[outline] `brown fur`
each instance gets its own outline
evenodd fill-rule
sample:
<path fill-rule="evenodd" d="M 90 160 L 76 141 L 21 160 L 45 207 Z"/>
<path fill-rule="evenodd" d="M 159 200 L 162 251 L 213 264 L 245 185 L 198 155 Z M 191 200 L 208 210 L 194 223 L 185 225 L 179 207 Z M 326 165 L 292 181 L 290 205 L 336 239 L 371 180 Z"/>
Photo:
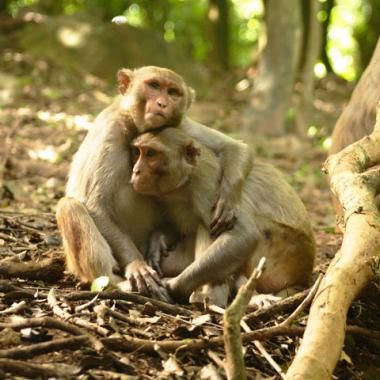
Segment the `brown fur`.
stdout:
<path fill-rule="evenodd" d="M 218 223 L 222 228 L 227 219 L 223 210 L 229 211 L 229 199 L 237 193 L 251 166 L 250 152 L 246 146 L 187 118 L 183 118 L 192 99 L 193 92 L 180 76 L 168 69 L 149 66 L 133 70 L 122 69 L 118 75 L 122 96 L 99 114 L 73 159 L 66 188 L 66 197 L 59 202 L 57 209 L 57 221 L 61 232 L 68 269 L 85 282 L 90 282 L 100 275 L 110 276 L 111 280 L 117 282 L 124 278 L 123 289 L 144 292 L 149 288 L 157 289 L 150 295 L 166 298 L 165 291 L 155 272 L 146 264 L 144 255 L 149 237 L 164 221 L 162 210 L 156 200 L 135 193 L 129 182 L 131 172 L 130 143 L 137 134 L 146 130 L 171 126 L 186 130 L 191 136 L 205 144 L 216 153 L 228 160 L 233 160 L 239 163 L 239 170 L 226 164 L 224 176 L 222 180 L 219 201 L 226 205 L 216 217 Z M 113 273 L 116 266 L 119 270 L 120 277 Z"/>
<path fill-rule="evenodd" d="M 263 255 L 267 260 L 266 270 L 259 281 L 258 289 L 263 292 L 276 292 L 293 285 L 307 285 L 311 279 L 315 250 L 314 241 L 308 215 L 299 197 L 274 167 L 261 162 L 256 162 L 243 185 L 241 198 L 234 204 L 237 220 L 233 229 L 225 232 L 215 239 L 210 239 L 209 228 L 215 195 L 218 191 L 220 175 L 224 172 L 220 158 L 209 149 L 193 140 L 184 131 L 167 129 L 158 133 L 149 133 L 139 136 L 133 143 L 140 151 L 140 157 L 136 165 L 142 167 L 142 161 L 149 159 L 143 156 L 143 147 L 154 147 L 168 165 L 162 165 L 160 177 L 152 182 L 150 190 L 148 180 L 153 173 L 133 170 L 132 181 L 135 189 L 139 190 L 139 181 L 143 179 L 146 193 L 156 196 L 165 203 L 172 218 L 180 231 L 187 236 L 197 232 L 195 253 L 188 252 L 195 260 L 175 277 L 168 282 L 172 295 L 181 299 L 186 299 L 192 291 L 207 283 L 218 284 L 225 282 L 231 275 L 243 275 L 248 277 Z M 192 144 L 199 154 L 194 163 L 184 156 L 185 147 Z M 182 186 L 178 188 L 179 174 L 184 176 Z M 165 257 L 162 268 L 165 269 Z"/>

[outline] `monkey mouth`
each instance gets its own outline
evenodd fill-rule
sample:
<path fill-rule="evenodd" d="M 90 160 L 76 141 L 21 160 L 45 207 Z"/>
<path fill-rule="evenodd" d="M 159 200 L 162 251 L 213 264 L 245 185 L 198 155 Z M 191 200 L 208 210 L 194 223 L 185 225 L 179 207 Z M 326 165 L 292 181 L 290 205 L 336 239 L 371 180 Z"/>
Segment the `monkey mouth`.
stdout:
<path fill-rule="evenodd" d="M 148 113 L 145 120 L 151 127 L 156 128 L 162 127 L 166 122 L 166 117 L 163 113 L 157 112 Z"/>
<path fill-rule="evenodd" d="M 147 116 L 161 118 L 166 119 L 166 118 L 165 114 L 164 114 L 160 112 L 152 112 Z"/>

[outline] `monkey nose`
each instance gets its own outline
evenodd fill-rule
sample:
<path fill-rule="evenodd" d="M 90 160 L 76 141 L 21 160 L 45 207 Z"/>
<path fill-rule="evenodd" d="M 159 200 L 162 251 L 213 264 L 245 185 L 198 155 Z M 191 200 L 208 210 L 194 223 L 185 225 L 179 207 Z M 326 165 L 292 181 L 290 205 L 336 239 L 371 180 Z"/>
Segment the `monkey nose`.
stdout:
<path fill-rule="evenodd" d="M 165 101 L 158 100 L 157 102 L 158 106 L 162 108 L 166 108 L 167 104 Z"/>

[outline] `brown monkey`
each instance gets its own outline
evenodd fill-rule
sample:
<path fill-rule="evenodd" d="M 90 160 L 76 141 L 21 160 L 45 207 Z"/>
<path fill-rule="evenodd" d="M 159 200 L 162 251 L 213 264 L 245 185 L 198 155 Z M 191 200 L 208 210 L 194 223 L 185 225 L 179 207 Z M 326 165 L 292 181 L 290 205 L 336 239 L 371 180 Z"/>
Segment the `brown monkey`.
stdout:
<path fill-rule="evenodd" d="M 171 293 L 176 299 L 186 299 L 195 289 L 206 283 L 223 284 L 230 275 L 248 277 L 261 257 L 265 256 L 267 260 L 267 268 L 260 279 L 257 288 L 258 292 L 269 293 L 276 292 L 294 285 L 306 285 L 310 280 L 314 261 L 315 247 L 308 215 L 299 197 L 277 170 L 268 164 L 256 162 L 243 185 L 241 199 L 236 200 L 234 207 L 237 219 L 233 229 L 226 231 L 215 239 L 210 238 L 208 227 L 212 218 L 211 207 L 214 203 L 223 169 L 223 165 L 217 155 L 205 146 L 196 141 L 183 131 L 168 129 L 158 132 L 149 132 L 141 135 L 133 141 L 135 162 L 131 181 L 136 192 L 157 197 L 166 205 L 171 216 L 182 233 L 192 239 L 196 232 L 195 262 L 193 250 L 183 250 L 176 269 L 174 257 L 168 259 L 172 261 L 168 266 L 164 260 L 162 268 L 165 276 L 177 275 L 168 281 L 168 286 Z M 182 259 L 188 267 L 179 267 Z"/>
<path fill-rule="evenodd" d="M 343 111 L 335 125 L 332 136 L 332 143 L 329 151 L 329 155 L 336 153 L 342 150 L 342 149 L 372 132 L 376 116 L 376 106 L 380 98 L 379 88 L 380 86 L 380 37 L 370 62 L 366 69 L 362 75 L 353 92 L 350 100 L 347 106 Z"/>
<path fill-rule="evenodd" d="M 149 66 L 133 70 L 122 69 L 118 73 L 119 87 L 122 97 L 118 99 L 98 116 L 81 145 L 73 160 L 66 189 L 66 197 L 61 200 L 57 207 L 57 220 L 63 239 L 63 244 L 69 270 L 79 277 L 83 282 L 89 282 L 101 275 L 109 276 L 112 282 L 118 282 L 124 279 L 121 288 L 151 294 L 160 298 L 166 298 L 165 290 L 157 274 L 146 262 L 144 256 L 146 242 L 151 234 L 164 222 L 159 205 L 153 198 L 143 196 L 134 192 L 129 182 L 131 171 L 129 148 L 130 143 L 137 134 L 147 130 L 166 127 L 180 127 L 224 159 L 224 175 L 220 185 L 219 198 L 215 201 L 214 217 L 210 222 L 212 232 L 216 235 L 233 224 L 234 216 L 230 200 L 239 195 L 241 185 L 250 169 L 252 164 L 250 152 L 246 145 L 235 141 L 218 132 L 183 117 L 192 100 L 192 89 L 187 86 L 182 77 L 170 70 L 163 68 Z M 119 274 L 114 273 L 115 268 L 119 268 Z M 230 162 L 236 162 L 236 167 L 231 165 Z"/>

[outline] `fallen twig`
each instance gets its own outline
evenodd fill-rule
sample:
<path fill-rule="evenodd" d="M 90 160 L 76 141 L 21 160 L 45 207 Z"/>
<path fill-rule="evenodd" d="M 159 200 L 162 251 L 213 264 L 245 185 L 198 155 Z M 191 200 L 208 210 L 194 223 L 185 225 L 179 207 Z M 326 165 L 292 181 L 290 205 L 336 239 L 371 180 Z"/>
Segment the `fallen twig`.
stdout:
<path fill-rule="evenodd" d="M 4 372 L 8 372 L 16 375 L 21 376 L 32 379 L 41 378 L 65 378 L 79 373 L 80 369 L 76 367 L 69 365 L 58 364 L 56 363 L 51 365 L 43 364 L 45 365 L 31 364 L 24 361 L 20 361 L 11 359 L 0 359 L 0 367 Z"/>
<path fill-rule="evenodd" d="M 47 342 L 33 344 L 28 346 L 22 347 L 11 348 L 11 349 L 0 350 L 0 358 L 19 359 L 29 359 L 36 356 L 65 349 L 78 349 L 82 346 L 89 343 L 89 339 L 88 336 L 81 335 L 74 337 L 59 339 Z"/>
<path fill-rule="evenodd" d="M 25 301 L 21 301 L 17 303 L 12 305 L 8 308 L 0 311 L 0 314 L 4 315 L 5 314 L 12 314 L 16 313 L 20 311 L 26 307 L 26 303 Z"/>
<path fill-rule="evenodd" d="M 4 278 L 22 277 L 23 279 L 32 280 L 40 280 L 50 282 L 55 282 L 63 277 L 64 267 L 64 258 L 56 255 L 50 258 L 46 258 L 38 262 L 22 262 L 18 261 L 13 257 L 4 259 L 0 261 L 0 275 Z"/>
<path fill-rule="evenodd" d="M 9 328 L 13 329 L 18 330 L 25 328 L 42 327 L 61 330 L 62 331 L 67 332 L 74 335 L 82 335 L 86 333 L 83 330 L 71 324 L 55 319 L 51 317 L 37 317 L 35 318 L 21 319 L 9 322 L 0 322 L 0 328 Z"/>
<path fill-rule="evenodd" d="M 128 293 L 116 290 L 108 291 L 96 293 L 90 291 L 86 291 L 76 292 L 64 295 L 65 299 L 72 301 L 85 300 L 89 300 L 93 298 L 97 293 L 99 298 L 99 299 L 122 300 L 140 304 L 150 303 L 163 311 L 173 314 L 178 314 L 188 316 L 192 316 L 193 312 L 185 308 L 154 299 L 147 297 L 134 293 Z"/>
<path fill-rule="evenodd" d="M 284 313 L 294 309 L 304 300 L 309 293 L 311 289 L 307 289 L 303 291 L 292 296 L 286 298 L 266 307 L 259 309 L 244 316 L 243 319 L 248 322 L 253 323 L 259 322 L 271 318 L 275 315 Z"/>
<path fill-rule="evenodd" d="M 240 330 L 240 322 L 255 289 L 258 280 L 262 273 L 263 267 L 266 259 L 262 257 L 256 269 L 254 270 L 246 284 L 240 288 L 235 298 L 225 312 L 224 317 L 224 336 L 226 356 L 226 370 L 228 379 L 237 380 L 246 380 L 246 374 L 242 349 L 242 340 Z"/>
<path fill-rule="evenodd" d="M 96 324 L 79 317 L 74 316 L 66 310 L 63 309 L 59 304 L 56 297 L 54 287 L 49 291 L 48 298 L 48 304 L 52 309 L 54 314 L 63 319 L 69 320 L 74 324 L 81 327 L 84 327 L 94 332 L 96 332 L 103 336 L 108 335 L 108 330 Z M 99 349 L 103 348 L 99 346 L 99 342 L 93 342 L 98 346 L 98 350 Z"/>
<path fill-rule="evenodd" d="M 108 348 L 127 352 L 139 350 L 141 352 L 147 352 L 152 353 L 156 352 L 156 347 L 170 352 L 184 349 L 192 351 L 197 351 L 206 348 L 218 347 L 223 345 L 224 341 L 223 337 L 213 337 L 206 340 L 202 339 L 163 340 L 161 341 L 135 338 L 133 337 L 124 335 L 122 338 L 107 337 L 101 339 L 102 343 Z M 291 337 L 302 336 L 304 328 L 300 327 L 274 326 L 253 331 L 249 333 L 245 333 L 241 334 L 242 342 L 247 343 L 253 340 L 266 340 L 274 337 L 283 335 Z"/>
<path fill-rule="evenodd" d="M 315 295 L 317 292 L 323 276 L 321 275 L 320 274 L 306 297 L 298 307 L 293 312 L 288 318 L 283 321 L 280 325 L 285 326 L 290 326 L 294 321 L 302 312 L 312 301 L 314 299 Z"/>

